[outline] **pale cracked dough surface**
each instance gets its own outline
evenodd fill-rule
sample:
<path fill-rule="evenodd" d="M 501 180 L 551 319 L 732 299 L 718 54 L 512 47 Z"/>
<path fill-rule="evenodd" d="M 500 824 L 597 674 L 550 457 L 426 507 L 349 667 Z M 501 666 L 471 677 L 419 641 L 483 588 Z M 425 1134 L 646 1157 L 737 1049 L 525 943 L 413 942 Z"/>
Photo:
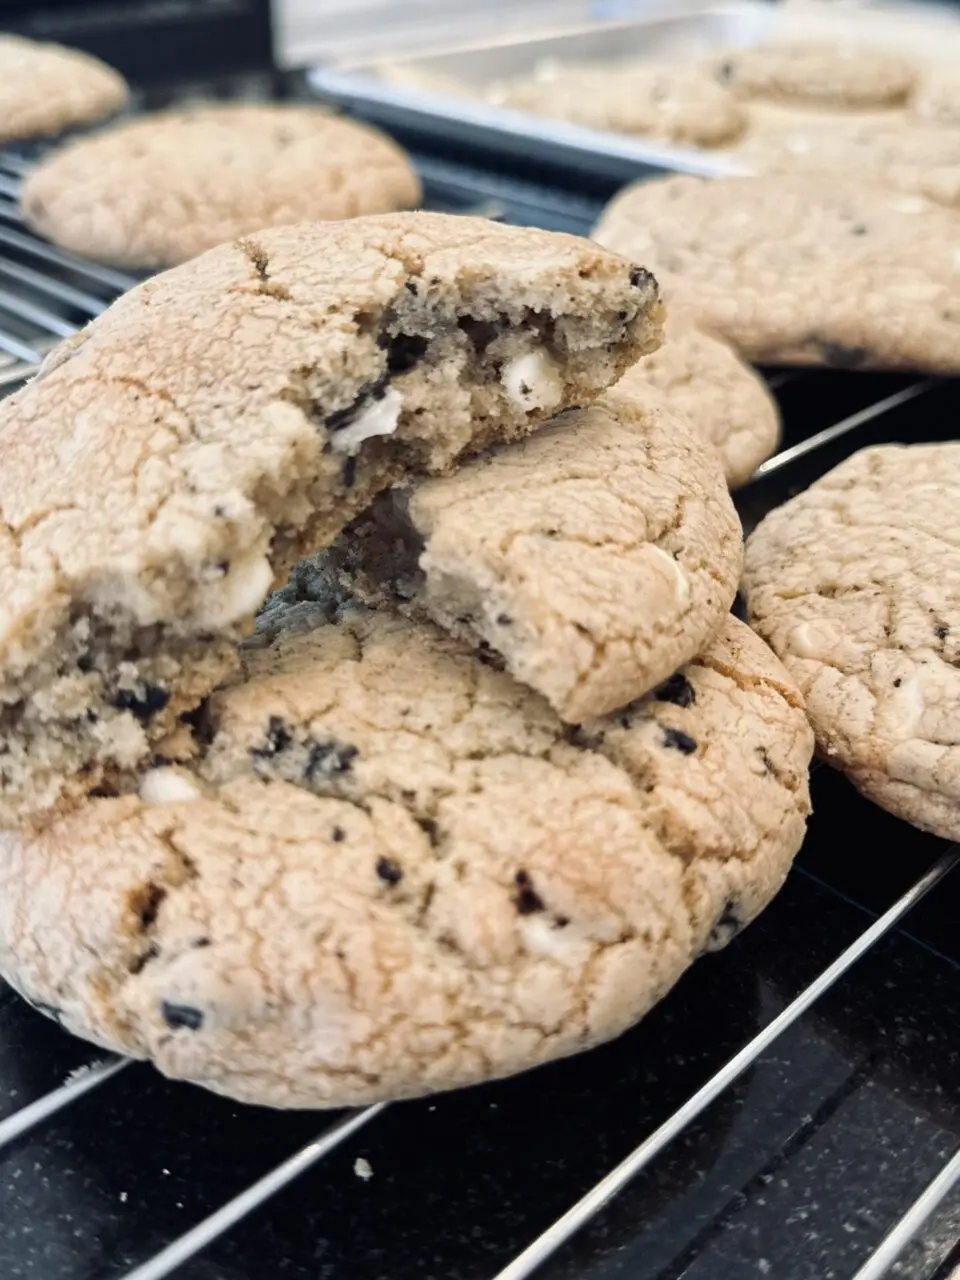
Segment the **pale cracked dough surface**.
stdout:
<path fill-rule="evenodd" d="M 127 102 L 128 88 L 122 76 L 100 60 L 84 52 L 51 43 L 38 42 L 5 33 L 0 38 L 0 143 L 57 134 L 72 127 L 92 123 L 120 110 Z"/>
<path fill-rule="evenodd" d="M 960 131 L 935 124 L 913 121 L 899 113 L 862 112 L 836 113 L 793 110 L 763 105 L 752 111 L 750 132 L 730 154 L 751 172 L 769 173 L 799 169 L 820 173 L 830 171 L 860 175 L 865 179 L 956 208 L 960 206 Z"/>
<path fill-rule="evenodd" d="M 895 52 L 840 42 L 784 41 L 730 50 L 711 62 L 710 66 L 719 83 L 738 96 L 843 108 L 898 105 L 904 103 L 917 81 L 918 68 L 912 60 Z"/>
<path fill-rule="evenodd" d="M 499 105 L 595 128 L 645 136 L 661 141 L 708 147 L 723 145 L 740 136 L 748 118 L 741 104 L 704 71 L 691 67 L 621 63 L 587 64 L 550 65 L 537 74 L 491 87 L 487 96 Z"/>
<path fill-rule="evenodd" d="M 71 143 L 39 164 L 25 180 L 20 200 L 26 223 L 61 246 L 91 258 L 130 268 L 145 269 L 176 265 L 222 243 L 266 228 L 316 219 L 327 220 L 413 208 L 421 201 L 421 185 L 408 157 L 389 137 L 366 125 L 340 118 L 318 106 L 227 104 L 164 113 L 134 120 Z"/>
<path fill-rule="evenodd" d="M 463 452 L 521 436 L 569 404 L 590 401 L 659 340 L 661 307 L 651 275 L 583 239 L 454 216 L 397 214 L 263 231 L 142 284 L 50 355 L 34 381 L 0 405 L 0 733 L 0 820 L 9 821 L 97 784 L 104 768 L 134 766 L 154 739 L 230 671 L 234 646 L 271 588 L 300 556 L 323 547 L 380 490 L 410 474 L 446 472 Z"/>
<path fill-rule="evenodd" d="M 671 318 L 665 326 L 663 346 L 636 364 L 621 380 L 622 389 L 649 386 L 661 393 L 671 413 L 683 416 L 719 453 L 727 483 L 731 489 L 743 484 L 778 447 L 781 431 L 779 408 L 763 379 L 741 359 L 728 343 L 688 322 Z"/>
<path fill-rule="evenodd" d="M 706 179 L 679 177 L 634 184 L 608 204 L 594 233 L 600 244 L 636 256 L 656 272 L 668 304 L 684 308 L 698 324 L 723 337 L 752 362 L 958 373 L 960 367 L 960 215 L 914 196 L 875 185 L 854 173 L 793 171 L 769 176 Z"/>
<path fill-rule="evenodd" d="M 152 1059 L 162 1071 L 249 1102 L 295 1107 L 344 1106 L 456 1087 L 522 1070 L 614 1037 L 643 1015 L 702 951 L 724 945 L 778 890 L 804 831 L 812 738 L 798 695 L 771 652 L 732 617 L 703 657 L 642 702 L 571 732 L 540 699 L 442 633 L 378 614 L 349 614 L 334 625 L 318 624 L 316 604 L 296 605 L 279 637 L 267 628 L 244 656 L 245 681 L 213 698 L 193 762 L 162 767 L 143 778 L 142 794 L 100 799 L 21 835 L 0 834 L 0 973 L 69 1030 L 121 1052 Z"/>
<path fill-rule="evenodd" d="M 830 763 L 844 771 L 862 792 L 890 811 L 946 838 L 960 839 L 960 444 L 877 447 L 861 451 L 765 519 L 748 541 L 744 582 L 752 625 L 773 645 L 803 690 L 820 749 Z"/>
<path fill-rule="evenodd" d="M 607 713 L 643 694 L 698 653 L 718 629 L 735 596 L 742 562 L 741 529 L 716 455 L 688 422 L 668 411 L 658 393 L 638 381 L 618 384 L 588 408 L 567 411 L 536 435 L 472 459 L 453 475 L 426 481 L 407 491 L 388 493 L 341 534 L 330 557 L 362 595 L 426 616 L 461 638 L 498 652 L 514 678 L 543 694 L 565 722 Z"/>

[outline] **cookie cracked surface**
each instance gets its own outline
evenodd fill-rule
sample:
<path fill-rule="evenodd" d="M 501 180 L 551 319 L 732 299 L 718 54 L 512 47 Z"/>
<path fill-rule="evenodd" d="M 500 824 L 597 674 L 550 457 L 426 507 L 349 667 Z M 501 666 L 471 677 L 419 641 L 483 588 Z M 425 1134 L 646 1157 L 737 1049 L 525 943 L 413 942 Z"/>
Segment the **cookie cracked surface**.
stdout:
<path fill-rule="evenodd" d="M 40 163 L 25 180 L 21 196 L 22 213 L 30 226 L 59 245 L 87 257 L 134 269 L 174 266 L 220 244 L 273 226 L 410 209 L 421 201 L 421 186 L 409 158 L 390 138 L 365 124 L 343 119 L 318 106 L 228 104 L 150 115 L 73 142 Z"/>
<path fill-rule="evenodd" d="M 457 473 L 385 494 L 338 537 L 330 559 L 364 597 L 428 618 L 469 642 L 500 654 L 513 677 L 543 694 L 566 722 L 606 713 L 642 695 L 701 650 L 721 624 L 734 599 L 741 566 L 741 529 L 716 455 L 686 420 L 671 413 L 655 390 L 629 375 L 587 408 L 568 411 L 531 438 L 495 448 L 465 464 Z"/>
<path fill-rule="evenodd" d="M 762 462 L 775 452 L 781 437 L 779 407 L 762 378 L 742 360 L 728 343 L 685 320 L 670 318 L 666 324 L 663 345 L 628 371 L 619 384 L 624 391 L 649 387 L 661 393 L 670 412 L 683 417 L 718 451 L 728 486 L 733 489 L 745 482 Z"/>
<path fill-rule="evenodd" d="M 803 690 L 820 749 L 829 763 L 844 771 L 863 793 L 891 812 L 949 839 L 960 837 L 960 444 L 877 447 L 861 451 L 765 519 L 747 542 L 744 584 L 751 623 L 773 646 Z"/>
<path fill-rule="evenodd" d="M 862 112 L 843 114 L 793 110 L 763 106 L 752 111 L 750 132 L 731 154 L 752 172 L 771 173 L 800 169 L 820 175 L 829 171 L 861 175 L 866 181 L 925 198 L 955 209 L 960 207 L 960 138 L 955 130 L 898 117 L 894 113 Z"/>
<path fill-rule="evenodd" d="M 598 242 L 623 253 L 637 255 L 657 273 L 668 305 L 681 308 L 700 325 L 724 338 L 751 362 L 957 373 L 960 369 L 960 220 L 956 212 L 878 185 L 854 174 L 791 172 L 767 176 L 706 179 L 680 177 L 638 183 L 618 195 L 605 210 L 594 233 Z"/>
<path fill-rule="evenodd" d="M 526 434 L 566 405 L 589 401 L 659 340 L 660 314 L 656 283 L 648 273 L 577 238 L 443 215 L 399 214 L 277 229 L 228 245 L 138 287 L 48 357 L 34 381 L 0 405 L 0 725 L 6 748 L 0 759 L 0 820 L 9 821 L 99 784 L 104 767 L 133 768 L 155 741 L 232 669 L 236 644 L 271 588 L 300 556 L 324 546 L 378 491 L 410 474 L 445 472 L 462 453 Z"/>
<path fill-rule="evenodd" d="M 552 66 L 544 73 L 493 86 L 487 96 L 499 105 L 589 127 L 639 135 L 665 142 L 710 147 L 732 142 L 744 131 L 748 115 L 737 99 L 699 68 L 622 63 L 584 64 Z"/>
<path fill-rule="evenodd" d="M 243 653 L 243 679 L 210 700 L 203 729 L 176 760 L 144 775 L 137 794 L 94 800 L 21 835 L 0 834 L 0 972 L 71 1031 L 238 1099 L 278 1106 L 333 1107 L 432 1092 L 522 1070 L 607 1040 L 641 1017 L 702 951 L 724 945 L 776 893 L 802 837 L 808 807 L 807 768 L 813 740 L 797 694 L 771 652 L 732 617 L 701 659 L 617 716 L 564 728 L 542 700 L 434 628 L 355 610 L 326 624 L 322 608 L 288 587 Z"/>
<path fill-rule="evenodd" d="M 5 33 L 0 38 L 0 143 L 57 134 L 72 127 L 92 123 L 120 110 L 127 102 L 128 86 L 120 74 L 98 59 L 84 52 L 52 43 L 38 42 Z"/>

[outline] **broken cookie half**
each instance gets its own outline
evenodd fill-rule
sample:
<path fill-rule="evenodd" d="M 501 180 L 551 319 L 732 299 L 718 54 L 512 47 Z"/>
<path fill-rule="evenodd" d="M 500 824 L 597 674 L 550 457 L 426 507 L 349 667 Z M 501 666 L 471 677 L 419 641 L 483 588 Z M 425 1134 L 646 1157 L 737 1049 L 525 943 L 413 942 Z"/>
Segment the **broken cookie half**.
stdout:
<path fill-rule="evenodd" d="M 609 712 L 642 695 L 702 650 L 721 624 L 734 599 L 742 561 L 741 529 L 716 451 L 685 418 L 670 413 L 657 391 L 638 378 L 625 379 L 588 408 L 568 410 L 531 438 L 491 448 L 453 474 L 385 493 L 333 543 L 326 564 L 365 600 L 429 619 L 489 654 L 496 653 L 515 678 L 542 693 L 566 722 Z"/>
<path fill-rule="evenodd" d="M 326 545 L 378 492 L 408 476 L 446 472 L 462 454 L 524 435 L 567 406 L 589 402 L 660 339 L 661 310 L 654 278 L 610 252 L 575 237 L 434 214 L 400 214 L 274 229 L 220 248 L 141 285 L 50 355 L 33 382 L 0 407 L 0 821 L 9 822 L 99 785 L 106 769 L 134 767 L 236 664 L 235 648 L 264 599 L 297 559 Z"/>

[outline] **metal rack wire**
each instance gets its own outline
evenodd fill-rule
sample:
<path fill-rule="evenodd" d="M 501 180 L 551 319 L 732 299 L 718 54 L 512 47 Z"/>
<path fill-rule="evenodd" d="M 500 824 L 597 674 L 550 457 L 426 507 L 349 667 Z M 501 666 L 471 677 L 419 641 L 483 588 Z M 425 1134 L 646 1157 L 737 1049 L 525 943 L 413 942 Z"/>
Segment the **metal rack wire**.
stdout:
<path fill-rule="evenodd" d="M 920 901 L 939 890 L 960 859 L 960 846 L 950 846 L 940 855 L 844 946 L 701 1083 L 538 1234 L 521 1223 L 520 1234 L 529 1242 L 473 1274 L 495 1280 L 520 1280 L 543 1273 L 571 1241 L 594 1224 L 610 1204 L 668 1148 L 684 1141 L 707 1110 L 726 1097 L 748 1071 L 784 1043 L 800 1019 L 821 1004 L 832 988 L 914 918 Z M 20 223 L 17 211 L 18 184 L 34 156 L 14 151 L 0 154 L 0 387 L 11 387 L 25 379 L 55 341 L 75 331 L 134 281 L 120 273 L 81 260 L 36 239 Z M 740 499 L 747 526 L 789 491 L 804 485 L 846 453 L 903 421 L 902 412 L 951 389 L 936 379 L 877 379 L 852 375 L 780 371 L 769 378 L 788 412 L 785 447 L 764 465 Z M 365 1129 L 398 1109 L 381 1104 L 343 1115 L 254 1180 L 140 1262 L 122 1272 L 123 1280 L 157 1280 L 179 1273 L 204 1251 Z M 875 1224 L 874 1237 L 850 1269 L 829 1272 L 853 1280 L 881 1280 L 960 1184 L 960 1140 L 935 1175 L 889 1219 Z M 6 1154 L 97 1090 L 116 1090 L 118 1079 L 149 1070 L 112 1057 L 71 1073 L 67 1081 L 0 1119 L 0 1152 Z M 434 207 L 535 220 L 543 207 L 537 190 L 476 180 L 453 167 L 424 160 L 422 165 Z M 541 219 L 553 225 L 585 223 L 588 211 L 575 202 L 559 209 L 554 201 Z M 900 1273 L 946 1280 L 953 1256 L 949 1235 L 945 1246 L 922 1270 Z M 683 1261 L 655 1273 L 667 1277 L 694 1275 Z M 556 1275 L 621 1274 L 605 1270 L 562 1270 Z M 353 1270 L 319 1271 L 295 1273 L 355 1277 Z M 885 818 L 895 835 L 907 830 Z M 952 408 L 942 430 L 953 430 Z"/>

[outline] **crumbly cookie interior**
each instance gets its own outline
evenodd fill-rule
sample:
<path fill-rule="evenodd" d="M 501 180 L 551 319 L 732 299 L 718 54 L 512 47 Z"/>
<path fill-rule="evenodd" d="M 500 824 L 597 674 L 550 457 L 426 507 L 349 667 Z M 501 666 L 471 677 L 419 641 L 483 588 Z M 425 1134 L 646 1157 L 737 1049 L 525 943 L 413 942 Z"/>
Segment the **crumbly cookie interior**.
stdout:
<path fill-rule="evenodd" d="M 460 284 L 408 273 L 393 301 L 379 313 L 353 317 L 359 331 L 341 379 L 331 381 L 329 349 L 319 335 L 317 365 L 292 367 L 276 399 L 250 415 L 251 426 L 282 419 L 299 441 L 294 465 L 264 470 L 263 479 L 240 501 L 219 497 L 215 482 L 184 497 L 182 521 L 196 522 L 196 537 L 183 553 L 128 563 L 123 555 L 93 579 L 60 578 L 9 644 L 0 684 L 0 813 L 7 820 L 54 805 L 60 797 L 87 792 L 114 768 L 130 769 L 233 668 L 235 647 L 249 631 L 258 607 L 301 557 L 322 547 L 379 492 L 406 475 L 444 472 L 463 453 L 524 434 L 558 410 L 594 397 L 635 358 L 659 342 L 659 309 L 654 278 L 635 268 L 623 290 L 596 290 L 597 306 L 586 305 L 583 281 L 544 307 L 510 281 Z M 244 243 L 258 287 L 282 303 L 285 286 L 269 277 L 269 261 L 259 245 Z M 82 341 L 55 352 L 38 377 L 49 378 L 82 347 Z M 16 564 L 16 538 L 5 550 Z M 610 310 L 612 297 L 630 309 Z M 163 398 L 147 383 L 143 394 Z"/>

